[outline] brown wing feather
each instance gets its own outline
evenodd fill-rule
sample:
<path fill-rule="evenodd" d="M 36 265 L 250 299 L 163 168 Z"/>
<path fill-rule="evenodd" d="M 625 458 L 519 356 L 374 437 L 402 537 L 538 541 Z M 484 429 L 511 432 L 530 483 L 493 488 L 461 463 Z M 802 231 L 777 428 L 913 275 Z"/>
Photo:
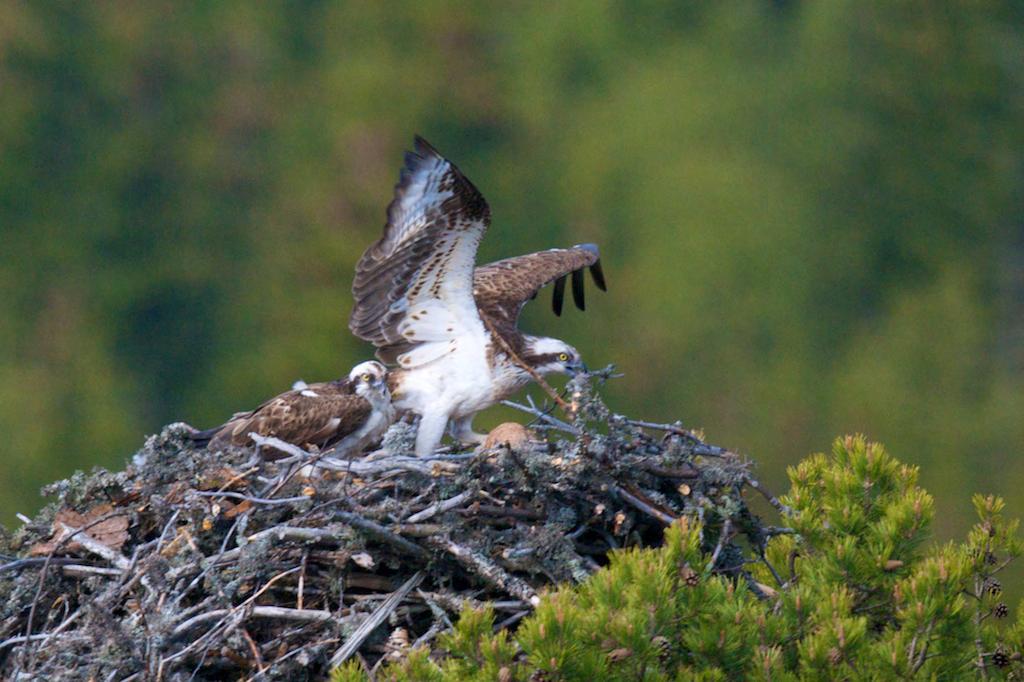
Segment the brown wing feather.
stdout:
<path fill-rule="evenodd" d="M 408 349 L 408 344 L 440 339 L 429 338 L 431 331 L 416 325 L 417 318 L 407 319 L 413 311 L 429 308 L 437 315 L 449 315 L 456 320 L 477 316 L 471 292 L 477 246 L 490 221 L 490 210 L 482 195 L 454 164 L 445 159 L 424 140 L 417 136 L 414 151 L 406 154 L 404 167 L 387 213 L 387 222 L 382 237 L 367 249 L 358 263 L 352 290 L 355 300 L 349 323 L 350 330 L 358 337 L 371 342 L 390 358 Z"/>
<path fill-rule="evenodd" d="M 240 446 L 252 444 L 248 435 L 253 432 L 265 436 L 273 436 L 300 446 L 310 443 L 321 445 L 329 445 L 354 431 L 366 420 L 372 409 L 368 401 L 352 393 L 348 385 L 341 382 L 309 385 L 306 389 L 290 391 L 268 401 L 252 412 L 228 422 L 218 432 L 211 442 L 211 447 L 223 446 L 229 443 Z"/>
<path fill-rule="evenodd" d="M 589 267 L 599 288 L 604 289 L 598 249 L 594 244 L 585 244 L 566 249 L 553 249 L 502 260 L 477 268 L 474 275 L 474 294 L 480 311 L 492 320 L 505 325 L 515 324 L 523 306 L 536 295 L 539 290 L 548 284 L 556 282 L 554 305 L 557 314 L 561 311 L 561 298 L 564 294 L 564 279 L 570 272 L 574 274 L 574 299 L 582 309 L 582 269 Z"/>

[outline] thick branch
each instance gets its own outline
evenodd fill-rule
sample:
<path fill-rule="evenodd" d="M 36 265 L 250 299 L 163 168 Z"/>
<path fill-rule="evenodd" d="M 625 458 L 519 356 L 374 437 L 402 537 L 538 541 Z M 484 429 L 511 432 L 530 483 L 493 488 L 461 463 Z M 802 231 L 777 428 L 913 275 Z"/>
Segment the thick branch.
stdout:
<path fill-rule="evenodd" d="M 331 667 L 337 667 L 357 652 L 367 637 L 391 615 L 405 597 L 423 581 L 424 575 L 423 571 L 418 571 L 384 601 L 352 634 L 341 648 L 331 657 L 330 662 Z"/>

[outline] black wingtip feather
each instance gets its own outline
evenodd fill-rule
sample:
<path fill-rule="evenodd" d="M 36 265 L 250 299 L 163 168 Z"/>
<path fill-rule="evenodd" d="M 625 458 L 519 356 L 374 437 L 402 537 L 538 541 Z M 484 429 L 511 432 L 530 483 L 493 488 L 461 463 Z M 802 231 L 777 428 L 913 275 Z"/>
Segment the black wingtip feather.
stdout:
<path fill-rule="evenodd" d="M 441 157 L 440 153 L 424 138 L 418 134 L 414 134 L 414 148 L 416 153 L 424 157 L 430 156 Z"/>
<path fill-rule="evenodd" d="M 578 309 L 585 312 L 584 285 L 583 274 L 582 269 L 573 271 L 572 276 L 572 290 L 574 302 Z"/>
<path fill-rule="evenodd" d="M 595 261 L 589 268 L 593 279 L 597 287 L 602 291 L 607 291 L 606 285 L 600 260 L 600 256 L 599 247 L 593 243 L 583 243 L 577 245 L 573 248 L 585 250 L 591 253 L 595 256 Z"/>
<path fill-rule="evenodd" d="M 556 316 L 561 316 L 563 307 L 566 281 L 566 277 L 562 276 L 557 279 L 554 284 L 552 296 L 552 307 L 553 311 Z"/>
<path fill-rule="evenodd" d="M 596 260 L 594 264 L 589 267 L 592 278 L 596 286 L 602 291 L 607 291 L 606 285 L 600 260 Z"/>
<path fill-rule="evenodd" d="M 201 431 L 195 430 L 186 433 L 186 438 L 196 445 L 199 446 L 206 446 L 217 434 L 223 427 L 223 425 Z"/>
<path fill-rule="evenodd" d="M 404 164 L 400 172 L 399 182 L 396 186 L 396 191 L 402 191 L 409 181 L 409 178 L 427 161 L 433 159 L 443 158 L 435 148 L 418 134 L 414 136 L 414 142 L 413 149 L 405 151 L 403 159 Z"/>

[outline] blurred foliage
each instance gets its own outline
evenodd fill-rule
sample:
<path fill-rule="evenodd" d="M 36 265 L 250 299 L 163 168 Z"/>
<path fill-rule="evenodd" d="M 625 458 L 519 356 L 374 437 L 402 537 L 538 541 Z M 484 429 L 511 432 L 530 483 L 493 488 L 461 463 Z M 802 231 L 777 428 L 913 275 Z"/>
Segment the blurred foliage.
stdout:
<path fill-rule="evenodd" d="M 463 168 L 490 200 L 496 221 L 481 250 L 485 260 L 589 240 L 601 244 L 611 292 L 591 297 L 590 311 L 556 320 L 544 304 L 530 306 L 523 326 L 571 340 L 594 365 L 616 362 L 627 375 L 609 388 L 611 404 L 640 417 L 682 420 L 758 459 L 765 481 L 783 482 L 785 467 L 838 432 L 863 430 L 923 465 L 923 483 L 943 501 L 935 522 L 941 537 L 965 532 L 972 490 L 1006 495 L 1009 514 L 1022 515 L 1024 407 L 1024 5 L 1008 2 L 750 2 L 385 3 L 187 3 L 0 3 L 0 521 L 39 506 L 38 485 L 95 463 L 118 467 L 144 435 L 175 419 L 206 427 L 302 378 L 319 380 L 338 376 L 371 351 L 346 333 L 353 264 L 379 232 L 405 147 L 419 131 Z M 502 417 L 498 409 L 480 419 L 482 428 Z"/>

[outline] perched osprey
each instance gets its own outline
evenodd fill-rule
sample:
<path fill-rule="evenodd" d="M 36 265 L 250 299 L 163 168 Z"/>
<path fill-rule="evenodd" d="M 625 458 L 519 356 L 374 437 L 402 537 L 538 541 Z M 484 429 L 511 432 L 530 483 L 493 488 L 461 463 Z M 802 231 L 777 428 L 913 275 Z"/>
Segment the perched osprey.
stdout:
<path fill-rule="evenodd" d="M 544 285 L 554 282 L 553 308 L 560 315 L 567 275 L 572 274 L 574 302 L 584 309 L 583 269 L 588 267 L 598 287 L 605 290 L 597 246 L 590 244 L 533 253 L 475 268 L 476 250 L 490 222 L 490 209 L 484 197 L 462 173 L 422 138 L 415 138 L 415 152 L 408 152 L 387 216 L 383 236 L 366 250 L 357 266 L 353 289 L 355 303 L 348 326 L 355 335 L 376 345 L 379 359 L 399 365 L 389 373 L 389 384 L 396 407 L 421 415 L 416 444 L 417 455 L 429 455 L 438 445 L 450 420 L 452 436 L 468 443 L 482 442 L 484 437 L 471 431 L 472 416 L 526 385 L 532 378 L 521 363 L 539 374 L 586 370 L 576 349 L 561 340 L 524 334 L 516 327 L 519 313 Z"/>
<path fill-rule="evenodd" d="M 323 383 L 305 384 L 269 400 L 252 411 L 237 414 L 221 426 L 191 434 L 191 440 L 215 450 L 229 444 L 240 446 L 250 444 L 250 432 L 274 437 L 299 446 L 315 445 L 322 448 L 336 445 L 340 455 L 357 454 L 381 437 L 396 415 L 387 386 L 386 369 L 380 362 L 368 361 L 353 367 L 347 378 Z"/>

